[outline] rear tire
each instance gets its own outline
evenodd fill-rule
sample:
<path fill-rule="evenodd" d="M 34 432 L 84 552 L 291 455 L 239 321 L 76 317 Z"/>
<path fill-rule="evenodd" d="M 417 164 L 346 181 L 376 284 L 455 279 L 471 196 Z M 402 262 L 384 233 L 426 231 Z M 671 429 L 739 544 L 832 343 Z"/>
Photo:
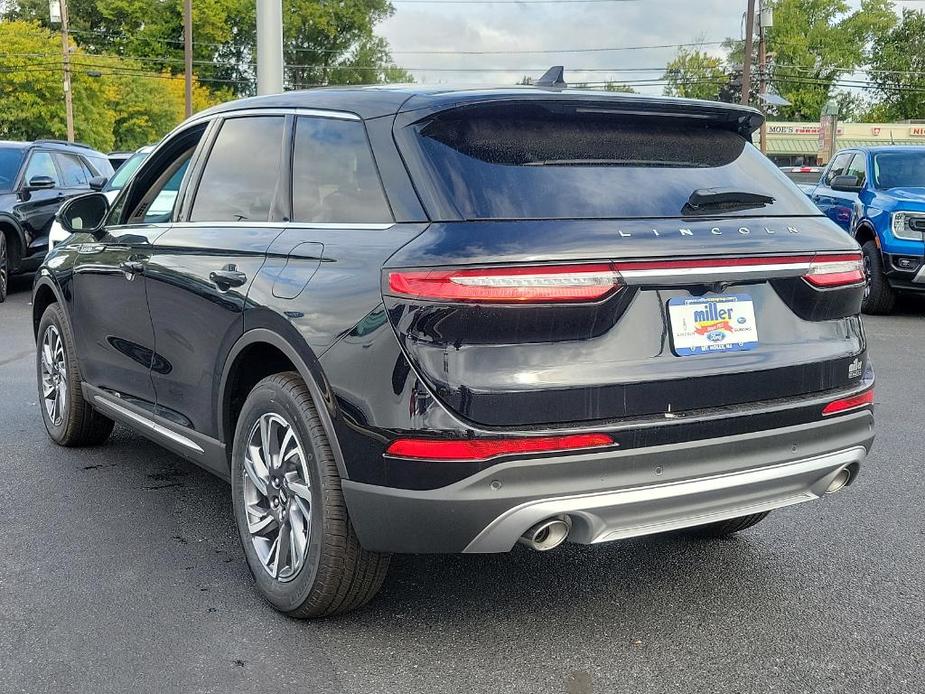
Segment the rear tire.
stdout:
<path fill-rule="evenodd" d="M 896 295 L 884 274 L 882 257 L 880 251 L 875 242 L 871 240 L 866 242 L 862 247 L 867 285 L 862 306 L 862 312 L 871 315 L 887 315 L 892 312 L 896 301 Z"/>
<path fill-rule="evenodd" d="M 694 527 L 686 531 L 690 535 L 702 538 L 722 538 L 754 526 L 768 516 L 770 512 L 763 512 Z"/>
<path fill-rule="evenodd" d="M 80 372 L 72 336 L 60 305 L 54 302 L 45 311 L 41 319 L 37 335 L 36 365 L 39 395 L 39 405 L 48 435 L 59 445 L 69 447 L 99 445 L 109 437 L 114 425 L 113 421 L 95 411 L 83 397 Z"/>
<path fill-rule="evenodd" d="M 234 439 L 231 470 L 234 513 L 246 559 L 261 595 L 278 610 L 295 618 L 312 618 L 340 614 L 362 606 L 375 596 L 384 581 L 390 556 L 362 549 L 349 519 L 337 465 L 309 391 L 298 373 L 286 372 L 267 377 L 258 383 L 248 396 L 239 415 Z"/>

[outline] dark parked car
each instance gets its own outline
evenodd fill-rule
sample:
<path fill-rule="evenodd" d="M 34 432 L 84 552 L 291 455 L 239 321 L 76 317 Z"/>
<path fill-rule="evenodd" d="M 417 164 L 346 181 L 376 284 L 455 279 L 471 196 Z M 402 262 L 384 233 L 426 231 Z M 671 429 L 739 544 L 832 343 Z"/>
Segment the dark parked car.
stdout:
<path fill-rule="evenodd" d="M 84 145 L 52 140 L 40 140 L 33 142 L 18 142 L 0 141 L 0 303 L 5 299 L 9 275 L 36 270 L 47 252 L 49 231 L 56 212 L 65 200 L 88 191 L 93 187 L 100 189 L 113 171 L 106 156 Z"/>
<path fill-rule="evenodd" d="M 407 88 L 343 88 L 247 99 L 212 109 L 184 123 L 152 152 L 111 206 L 101 193 L 73 200 L 59 217 L 76 234 L 52 250 L 35 283 L 33 307 L 42 416 L 51 438 L 65 446 L 103 443 L 117 420 L 230 481 L 235 519 L 258 589 L 277 609 L 299 618 L 337 613 L 360 606 L 377 593 L 392 552 L 509 552 L 518 542 L 545 551 L 565 540 L 589 544 L 683 528 L 718 537 L 752 526 L 774 509 L 837 491 L 854 480 L 873 440 L 873 380 L 858 312 L 864 287 L 860 249 L 748 142 L 762 116 L 752 109 L 713 103 L 541 88 L 465 91 Z"/>
<path fill-rule="evenodd" d="M 831 160 L 818 184 L 806 192 L 819 209 L 854 237 L 862 247 L 868 283 L 862 310 L 870 314 L 888 314 L 893 310 L 897 293 L 925 293 L 925 146 L 878 146 L 840 151 Z"/>

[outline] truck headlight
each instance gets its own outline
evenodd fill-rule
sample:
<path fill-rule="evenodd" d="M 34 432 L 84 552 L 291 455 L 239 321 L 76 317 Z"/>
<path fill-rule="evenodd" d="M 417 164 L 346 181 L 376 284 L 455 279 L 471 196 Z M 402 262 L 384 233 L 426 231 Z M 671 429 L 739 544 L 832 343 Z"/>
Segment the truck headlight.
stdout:
<path fill-rule="evenodd" d="M 892 232 L 894 236 L 899 239 L 918 241 L 925 240 L 925 213 L 896 212 L 892 214 Z"/>

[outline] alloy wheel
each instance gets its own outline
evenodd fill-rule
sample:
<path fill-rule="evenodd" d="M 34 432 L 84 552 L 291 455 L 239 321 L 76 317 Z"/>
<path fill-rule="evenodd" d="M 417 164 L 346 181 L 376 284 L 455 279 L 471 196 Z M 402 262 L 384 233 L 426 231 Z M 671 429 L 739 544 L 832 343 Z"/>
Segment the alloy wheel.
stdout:
<path fill-rule="evenodd" d="M 8 254 L 5 236 L 0 231 L 0 301 L 2 301 L 6 296 L 8 288 L 9 263 L 8 258 Z"/>
<path fill-rule="evenodd" d="M 869 296 L 871 289 L 871 283 L 872 271 L 870 258 L 865 254 L 863 258 L 863 267 L 865 279 L 865 284 L 863 297 L 865 301 Z"/>
<path fill-rule="evenodd" d="M 41 351 L 41 375 L 43 402 L 48 418 L 54 426 L 61 426 L 66 414 L 68 389 L 67 380 L 67 368 L 64 344 L 56 325 L 49 325 L 43 335 Z"/>
<path fill-rule="evenodd" d="M 305 454 L 293 426 L 281 415 L 274 413 L 265 413 L 255 422 L 248 437 L 243 468 L 243 492 L 248 532 L 258 559 L 269 575 L 281 582 L 292 580 L 298 573 L 305 561 L 311 534 L 312 492 Z"/>

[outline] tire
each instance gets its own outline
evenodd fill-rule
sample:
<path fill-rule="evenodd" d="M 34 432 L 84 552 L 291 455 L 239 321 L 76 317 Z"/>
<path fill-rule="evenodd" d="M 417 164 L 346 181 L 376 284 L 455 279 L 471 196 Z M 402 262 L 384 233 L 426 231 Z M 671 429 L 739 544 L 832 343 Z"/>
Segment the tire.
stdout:
<path fill-rule="evenodd" d="M 36 363 L 40 410 L 49 436 L 60 445 L 70 447 L 98 445 L 106 441 L 114 426 L 113 421 L 94 410 L 84 398 L 81 386 L 81 376 L 72 335 L 59 304 L 53 303 L 45 311 L 41 319 L 37 336 Z"/>
<path fill-rule="evenodd" d="M 770 512 L 763 512 L 694 527 L 687 530 L 687 534 L 697 537 L 704 538 L 722 538 L 754 526 L 768 516 Z"/>
<path fill-rule="evenodd" d="M 261 595 L 279 611 L 296 618 L 322 617 L 343 613 L 364 605 L 376 594 L 384 581 L 390 556 L 362 549 L 350 522 L 335 459 L 308 389 L 297 372 L 285 372 L 262 379 L 249 394 L 238 417 L 233 446 L 231 471 L 234 514 L 246 560 Z M 288 537 L 285 543 L 289 550 L 280 551 L 280 537 Z M 282 465 L 265 464 L 272 457 L 282 461 Z"/>
<path fill-rule="evenodd" d="M 891 288 L 884 274 L 881 254 L 875 242 L 871 240 L 863 244 L 862 248 L 865 272 L 867 276 L 867 284 L 862 305 L 862 312 L 871 315 L 887 315 L 892 312 L 896 301 L 895 291 Z"/>
<path fill-rule="evenodd" d="M 0 230 L 0 303 L 4 302 L 7 295 L 9 279 L 9 256 L 6 236 L 4 232 Z"/>

